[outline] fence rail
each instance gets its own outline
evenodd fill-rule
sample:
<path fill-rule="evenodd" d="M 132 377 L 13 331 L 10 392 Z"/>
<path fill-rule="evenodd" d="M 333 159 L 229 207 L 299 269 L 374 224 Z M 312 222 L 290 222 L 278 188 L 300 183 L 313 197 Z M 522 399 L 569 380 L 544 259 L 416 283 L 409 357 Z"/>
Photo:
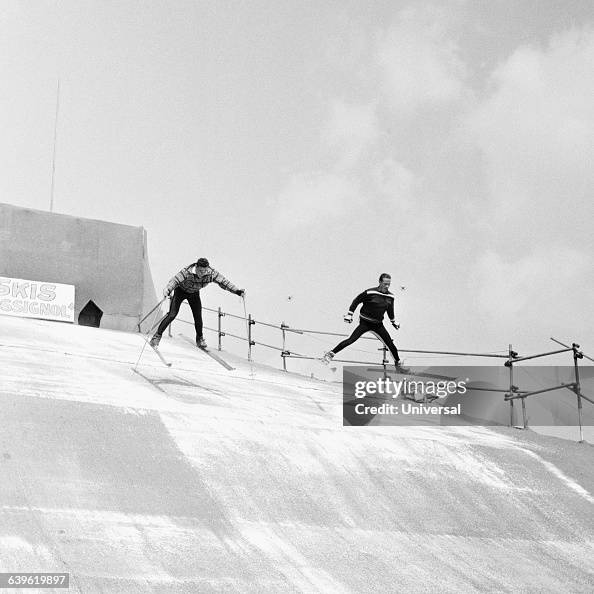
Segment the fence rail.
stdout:
<path fill-rule="evenodd" d="M 510 405 L 510 426 L 527 429 L 526 398 L 567 388 L 576 394 L 577 402 L 580 442 L 583 442 L 582 400 L 594 404 L 594 400 L 582 394 L 579 373 L 578 360 L 584 358 L 594 361 L 580 350 L 579 344 L 574 343 L 570 346 L 552 337 L 550 340 L 565 348 L 558 350 L 524 356 L 520 356 L 509 346 L 507 354 L 493 353 L 479 353 L 437 350 L 399 349 L 400 352 L 406 353 L 503 359 L 505 367 L 509 368 L 509 388 L 470 388 L 472 389 L 502 393 Z M 287 359 L 319 360 L 319 357 L 301 354 L 289 349 L 287 345 L 287 334 L 341 337 L 347 337 L 347 334 L 309 329 L 293 328 L 284 322 L 274 324 L 255 319 L 249 314 L 242 316 L 223 311 L 220 307 L 216 309 L 203 307 L 204 311 L 215 313 L 217 317 L 217 328 L 204 325 L 204 328 L 217 334 L 218 350 L 222 350 L 222 338 L 227 337 L 246 342 L 248 347 L 248 360 L 252 361 L 252 346 L 259 346 L 279 352 L 281 357 L 283 370 L 287 371 Z M 531 391 L 520 390 L 514 383 L 514 366 L 525 361 L 572 352 L 575 381 L 539 390 Z M 276 346 L 253 339 L 253 326 L 261 326 L 281 331 L 282 346 Z M 333 359 L 333 362 L 361 365 L 370 365 L 381 366 L 386 370 L 389 362 L 387 356 L 388 348 L 381 342 L 382 361 L 370 361 Z M 241 320 L 246 324 L 246 337 L 228 332 L 223 329 L 223 317 Z M 522 408 L 522 427 L 514 424 L 514 404 L 515 400 L 520 400 Z M 141 325 L 163 303 L 164 299 L 138 322 L 138 330 L 141 331 Z M 192 325 L 188 320 L 177 319 L 179 322 Z M 380 340 L 374 337 L 362 336 L 368 340 Z M 168 331 L 171 337 L 171 324 Z"/>

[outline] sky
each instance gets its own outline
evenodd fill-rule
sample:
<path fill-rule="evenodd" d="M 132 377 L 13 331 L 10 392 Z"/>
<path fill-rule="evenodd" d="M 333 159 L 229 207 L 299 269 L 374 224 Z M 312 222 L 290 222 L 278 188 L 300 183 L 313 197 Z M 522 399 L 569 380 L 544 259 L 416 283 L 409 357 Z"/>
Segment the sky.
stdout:
<path fill-rule="evenodd" d="M 594 7 L 591 1 L 560 0 L 411 2 L 297 1 L 3 1 L 0 5 L 0 202 L 49 210 L 58 79 L 60 84 L 54 179 L 54 212 L 144 227 L 148 234 L 150 262 L 158 293 L 177 270 L 204 255 L 226 277 L 247 291 L 247 307 L 259 320 L 333 332 L 350 331 L 341 320 L 355 294 L 376 284 L 380 272 L 392 273 L 400 332 L 393 333 L 400 348 L 481 352 L 505 352 L 511 342 L 520 353 L 553 351 L 549 336 L 581 343 L 594 357 L 594 253 L 592 192 L 594 185 Z M 211 286 L 204 291 L 204 304 L 243 314 L 242 301 Z M 330 337 L 307 347 L 322 352 L 334 342 Z M 349 356 L 375 350 L 363 342 Z"/>

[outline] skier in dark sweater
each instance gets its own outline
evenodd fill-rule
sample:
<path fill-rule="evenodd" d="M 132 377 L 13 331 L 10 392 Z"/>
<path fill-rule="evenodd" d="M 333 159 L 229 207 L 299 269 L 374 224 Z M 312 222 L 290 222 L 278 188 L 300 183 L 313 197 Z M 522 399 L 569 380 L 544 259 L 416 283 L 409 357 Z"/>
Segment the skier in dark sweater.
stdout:
<path fill-rule="evenodd" d="M 151 346 L 157 347 L 165 330 L 177 316 L 182 302 L 186 299 L 191 308 L 194 320 L 196 333 L 196 344 L 201 348 L 207 348 L 203 335 L 202 308 L 199 290 L 212 282 L 217 283 L 220 287 L 242 297 L 246 290 L 239 289 L 210 266 L 207 258 L 199 258 L 196 263 L 186 267 L 176 274 L 169 282 L 164 290 L 164 296 L 168 297 L 173 293 L 168 314 L 162 319 L 156 332 L 150 341 Z"/>
<path fill-rule="evenodd" d="M 365 332 L 372 332 L 381 340 L 390 351 L 394 359 L 397 371 L 408 374 L 408 369 L 402 366 L 397 349 L 383 322 L 384 316 L 387 312 L 390 322 L 397 331 L 400 327 L 394 320 L 394 295 L 388 290 L 391 283 L 391 276 L 385 272 L 379 276 L 379 286 L 368 289 L 357 296 L 353 301 L 348 312 L 344 317 L 345 323 L 352 323 L 355 310 L 362 303 L 359 325 L 355 329 L 349 338 L 345 339 L 330 351 L 325 354 L 322 360 L 326 364 L 330 362 L 336 354 L 359 339 Z"/>

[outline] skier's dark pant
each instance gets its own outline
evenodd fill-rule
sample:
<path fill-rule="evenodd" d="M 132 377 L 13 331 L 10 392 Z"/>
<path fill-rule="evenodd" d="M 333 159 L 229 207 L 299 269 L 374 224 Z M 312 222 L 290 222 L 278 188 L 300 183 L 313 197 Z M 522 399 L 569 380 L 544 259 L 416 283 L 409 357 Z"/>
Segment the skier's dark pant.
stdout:
<path fill-rule="evenodd" d="M 339 343 L 332 351 L 335 354 L 357 341 L 361 336 L 367 332 L 372 332 L 381 340 L 390 351 L 396 363 L 399 362 L 399 356 L 398 351 L 391 337 L 382 322 L 374 323 L 360 319 L 360 322 L 353 332 L 350 337 Z"/>
<path fill-rule="evenodd" d="M 161 336 L 174 319 L 175 319 L 179 312 L 182 303 L 186 298 L 192 311 L 196 332 L 196 340 L 202 338 L 203 332 L 202 309 L 200 296 L 199 292 L 188 293 L 179 287 L 175 289 L 171 300 L 169 312 L 160 323 L 156 333 Z"/>

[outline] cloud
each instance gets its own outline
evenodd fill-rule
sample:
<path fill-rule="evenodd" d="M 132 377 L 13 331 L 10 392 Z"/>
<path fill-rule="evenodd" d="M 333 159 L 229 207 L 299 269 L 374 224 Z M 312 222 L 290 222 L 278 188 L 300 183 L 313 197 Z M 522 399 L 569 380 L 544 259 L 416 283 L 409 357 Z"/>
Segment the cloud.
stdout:
<path fill-rule="evenodd" d="M 375 187 L 377 191 L 392 203 L 405 211 L 409 211 L 413 205 L 413 188 L 416 180 L 414 174 L 402 164 L 391 158 L 387 158 L 380 162 L 373 168 L 372 175 Z"/>
<path fill-rule="evenodd" d="M 505 316 L 515 317 L 521 315 L 527 322 L 526 316 L 533 312 L 538 316 L 538 324 L 572 312 L 558 310 L 559 304 L 564 302 L 566 311 L 571 302 L 580 303 L 589 291 L 585 285 L 591 276 L 592 258 L 576 250 L 557 246 L 553 247 L 549 246 L 525 255 L 512 261 L 506 261 L 491 249 L 480 256 L 469 279 L 469 288 L 488 317 L 498 320 L 502 323 Z M 576 312 L 583 311 L 581 307 L 575 307 Z"/>
<path fill-rule="evenodd" d="M 594 31 L 587 29 L 556 35 L 545 49 L 525 47 L 518 49 L 493 72 L 487 96 L 468 117 L 466 128 L 471 139 L 482 153 L 485 166 L 486 183 L 495 207 L 509 216 L 530 224 L 538 223 L 539 228 L 531 232 L 541 239 L 566 231 L 591 236 L 587 213 L 591 211 L 591 195 L 594 188 L 594 77 Z"/>
<path fill-rule="evenodd" d="M 309 224 L 319 218 L 338 217 L 341 210 L 353 216 L 359 204 L 366 202 L 371 213 L 390 206 L 400 214 L 411 211 L 415 189 L 420 187 L 419 180 L 410 167 L 395 156 L 408 141 L 406 129 L 395 141 L 393 115 L 386 107 L 386 91 L 389 106 L 410 117 L 421 107 L 449 104 L 465 94 L 465 66 L 458 57 L 458 48 L 451 35 L 451 26 L 442 10 L 431 8 L 413 8 L 401 11 L 393 25 L 376 34 L 374 43 L 363 43 L 359 37 L 358 49 L 350 59 L 356 62 L 350 70 L 349 93 L 359 79 L 360 70 L 374 73 L 365 78 L 370 83 L 375 76 L 375 85 L 367 84 L 366 101 L 349 101 L 341 97 L 330 101 L 329 114 L 320 134 L 319 160 L 325 162 L 325 171 L 321 173 L 296 175 L 286 184 L 277 201 L 279 218 L 287 225 Z M 372 53 L 362 50 L 372 46 Z"/>
<path fill-rule="evenodd" d="M 370 171 L 363 174 L 357 171 L 342 171 L 338 168 L 332 172 L 322 172 L 294 175 L 287 183 L 277 198 L 275 205 L 279 220 L 284 226 L 295 227 L 362 215 L 358 210 L 364 205 L 366 217 L 382 212 L 385 217 L 388 213 L 403 215 L 415 210 L 414 191 L 418 181 L 414 174 L 402 164 L 391 158 L 386 158 L 370 167 Z M 431 222 L 430 213 L 423 208 L 418 212 L 423 212 L 423 225 L 426 230 Z M 439 225 L 443 230 L 447 227 L 446 222 L 441 217 Z"/>
<path fill-rule="evenodd" d="M 376 142 L 380 135 L 379 124 L 375 104 L 360 105 L 348 104 L 341 100 L 336 100 L 331 103 L 329 120 L 322 132 L 322 143 L 336 154 L 338 169 L 347 169 L 356 164 L 366 151 Z"/>
<path fill-rule="evenodd" d="M 378 36 L 376 52 L 376 61 L 380 68 L 383 87 L 387 93 L 391 107 L 407 115 L 423 107 L 448 104 L 459 100 L 466 93 L 465 84 L 466 68 L 459 56 L 459 49 L 451 34 L 449 21 L 446 14 L 437 8 L 423 7 L 415 7 L 401 11 L 397 20 L 389 29 Z"/>
<path fill-rule="evenodd" d="M 280 193 L 277 202 L 277 211 L 280 222 L 286 226 L 291 227 L 321 223 L 340 218 L 346 213 L 351 214 L 352 205 L 360 201 L 357 185 L 348 177 L 332 173 L 315 173 L 309 174 L 295 175 Z"/>
<path fill-rule="evenodd" d="M 587 314 L 594 289 L 592 215 L 591 195 L 594 188 L 594 84 L 594 32 L 590 29 L 568 31 L 554 36 L 545 47 L 519 47 L 492 72 L 481 101 L 466 115 L 463 136 L 480 151 L 486 200 L 482 203 L 480 222 L 483 235 L 475 246 L 482 253 L 470 269 L 469 290 L 473 291 L 479 311 L 485 313 L 482 323 L 497 335 L 504 333 L 520 335 L 524 340 L 531 332 L 540 339 L 552 330 L 586 336 L 594 330 L 592 317 Z"/>

